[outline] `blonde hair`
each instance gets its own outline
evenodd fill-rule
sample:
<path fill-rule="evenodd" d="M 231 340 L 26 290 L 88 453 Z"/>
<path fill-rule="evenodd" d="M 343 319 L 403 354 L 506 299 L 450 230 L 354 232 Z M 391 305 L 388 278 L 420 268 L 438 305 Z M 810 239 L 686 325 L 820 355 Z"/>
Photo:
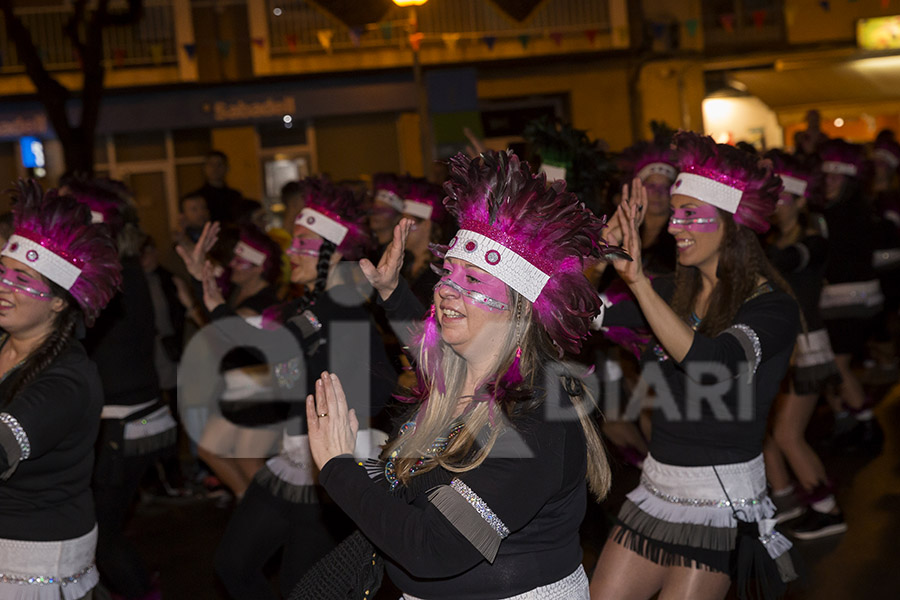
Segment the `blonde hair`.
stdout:
<path fill-rule="evenodd" d="M 440 454 L 420 465 L 416 464 L 429 450 L 438 438 L 446 435 L 452 423 L 467 372 L 467 362 L 440 339 L 437 348 L 428 349 L 424 343 L 417 356 L 420 365 L 430 365 L 428 353 L 433 351 L 441 354 L 439 367 L 445 383 L 443 394 L 434 386 L 435 374 L 426 372 L 426 383 L 429 387 L 428 397 L 418 407 L 413 417 L 416 426 L 402 436 L 395 437 L 386 444 L 382 454 L 383 459 L 398 451 L 393 464 L 399 481 L 406 485 L 413 475 L 411 469 L 420 474 L 439 467 L 455 473 L 461 473 L 475 469 L 487 458 L 499 436 L 509 428 L 514 428 L 514 416 L 542 407 L 545 398 L 534 396 L 535 385 L 549 363 L 554 360 L 555 352 L 545 331 L 532 318 L 531 303 L 512 289 L 508 288 L 511 300 L 509 326 L 501 341 L 496 362 L 489 371 L 492 375 L 477 388 L 473 407 L 460 417 L 465 423 Z M 601 501 L 606 495 L 610 485 L 610 470 L 605 451 L 593 414 L 596 403 L 583 386 L 571 386 L 569 379 L 566 386 L 585 436 L 587 456 L 587 480 L 594 495 Z M 522 349 L 519 367 L 523 382 L 501 396 L 493 386 L 492 402 L 480 401 L 490 385 L 500 381 L 513 365 L 518 349 Z"/>

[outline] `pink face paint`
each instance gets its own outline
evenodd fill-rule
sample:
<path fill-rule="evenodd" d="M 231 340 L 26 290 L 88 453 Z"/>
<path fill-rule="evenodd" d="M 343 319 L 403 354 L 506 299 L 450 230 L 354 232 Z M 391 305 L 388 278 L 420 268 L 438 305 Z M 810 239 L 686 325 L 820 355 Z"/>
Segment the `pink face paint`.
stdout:
<path fill-rule="evenodd" d="M 708 204 L 703 206 L 678 208 L 673 209 L 669 222 L 669 229 L 673 228 L 683 230 L 704 233 L 709 233 L 717 231 L 719 227 L 717 208 Z"/>
<path fill-rule="evenodd" d="M 30 297 L 38 300 L 47 301 L 51 300 L 53 296 L 49 286 L 46 282 L 9 268 L 4 265 L 0 264 L 0 287 L 16 292 L 20 292 Z"/>
<path fill-rule="evenodd" d="M 443 269 L 433 265 L 431 266 L 442 278 L 434 288 L 437 289 L 446 286 L 461 294 L 467 304 L 490 311 L 500 311 L 509 310 L 509 296 L 506 284 L 497 278 L 473 267 L 460 264 L 456 264 L 445 261 Z"/>
<path fill-rule="evenodd" d="M 324 240 L 319 237 L 312 238 L 308 237 L 294 237 L 291 245 L 286 251 L 288 255 L 303 256 L 319 256 L 320 250 Z"/>

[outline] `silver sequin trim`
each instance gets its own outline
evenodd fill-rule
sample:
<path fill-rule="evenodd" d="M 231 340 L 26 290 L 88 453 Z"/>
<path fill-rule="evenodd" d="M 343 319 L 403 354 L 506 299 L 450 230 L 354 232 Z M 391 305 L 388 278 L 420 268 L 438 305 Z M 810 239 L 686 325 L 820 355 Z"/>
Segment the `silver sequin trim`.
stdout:
<path fill-rule="evenodd" d="M 0 573 L 0 583 L 7 583 L 21 585 L 57 585 L 64 586 L 76 583 L 95 569 L 95 565 L 91 564 L 90 566 L 71 576 L 58 578 L 52 577 L 22 577 Z"/>
<path fill-rule="evenodd" d="M 502 539 L 506 538 L 510 532 L 503 522 L 477 494 L 463 482 L 458 479 L 453 479 L 449 485 L 476 509 L 481 516 Z"/>
<path fill-rule="evenodd" d="M 735 507 L 744 507 L 757 505 L 767 497 L 767 493 L 764 489 L 756 498 L 739 498 L 730 502 L 726 499 L 717 500 L 713 499 L 704 499 L 684 498 L 667 494 L 653 485 L 646 477 L 642 476 L 641 483 L 649 492 L 658 498 L 670 503 L 688 506 L 707 507 L 715 507 L 719 508 L 728 507 L 733 503 Z"/>
<path fill-rule="evenodd" d="M 758 336 L 752 328 L 744 324 L 735 324 L 725 330 L 726 332 L 739 331 L 750 341 L 754 354 L 754 358 L 751 371 L 755 374 L 760 363 L 762 354 L 760 341 Z"/>
<path fill-rule="evenodd" d="M 27 434 L 18 421 L 11 415 L 5 412 L 0 414 L 0 422 L 8 426 L 12 432 L 16 441 L 20 448 L 21 453 L 20 460 L 25 460 L 29 458 L 31 450 L 30 443 Z"/>

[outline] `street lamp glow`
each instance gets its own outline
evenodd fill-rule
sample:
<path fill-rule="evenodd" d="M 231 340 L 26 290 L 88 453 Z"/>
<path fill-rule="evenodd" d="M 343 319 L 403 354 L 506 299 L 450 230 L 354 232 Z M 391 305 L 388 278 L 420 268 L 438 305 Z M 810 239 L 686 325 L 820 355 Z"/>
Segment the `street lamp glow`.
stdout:
<path fill-rule="evenodd" d="M 292 121 L 292 116 L 290 115 L 284 115 L 283 118 L 284 123 L 291 123 Z"/>
<path fill-rule="evenodd" d="M 282 10 L 282 9 L 277 7 L 273 9 L 273 12 L 274 16 L 281 16 L 283 11 Z"/>
<path fill-rule="evenodd" d="M 428 0 L 392 0 L 396 5 L 401 7 L 420 6 L 425 4 Z"/>
<path fill-rule="evenodd" d="M 834 121 L 834 126 L 839 128 L 843 126 L 844 124 L 844 120 L 841 118 L 836 118 Z"/>

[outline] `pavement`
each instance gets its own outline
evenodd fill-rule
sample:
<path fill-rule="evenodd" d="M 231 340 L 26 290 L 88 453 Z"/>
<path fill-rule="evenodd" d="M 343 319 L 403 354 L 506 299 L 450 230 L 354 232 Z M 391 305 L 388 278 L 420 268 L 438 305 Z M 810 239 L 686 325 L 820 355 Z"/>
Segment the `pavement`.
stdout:
<path fill-rule="evenodd" d="M 885 433 L 884 450 L 876 457 L 840 449 L 818 448 L 830 474 L 837 482 L 837 497 L 849 527 L 846 533 L 818 540 L 794 543 L 803 561 L 804 577 L 789 588 L 787 600 L 900 599 L 900 383 L 887 390 L 875 411 Z M 168 600 L 227 600 L 227 596 L 214 576 L 212 557 L 230 515 L 231 507 L 208 499 L 166 499 L 144 496 L 136 507 L 128 532 L 153 570 L 159 573 L 163 599 Z M 625 494 L 637 484 L 639 472 L 631 467 L 619 464 L 614 466 L 614 487 L 609 499 L 589 513 L 583 528 L 584 563 L 590 574 L 608 527 L 607 514 L 615 514 Z M 822 407 L 816 413 L 810 429 L 810 439 L 821 439 L 829 424 L 830 414 Z M 377 597 L 383 600 L 396 600 L 400 595 L 387 585 Z M 270 575 L 275 589 L 276 565 L 274 561 Z"/>

